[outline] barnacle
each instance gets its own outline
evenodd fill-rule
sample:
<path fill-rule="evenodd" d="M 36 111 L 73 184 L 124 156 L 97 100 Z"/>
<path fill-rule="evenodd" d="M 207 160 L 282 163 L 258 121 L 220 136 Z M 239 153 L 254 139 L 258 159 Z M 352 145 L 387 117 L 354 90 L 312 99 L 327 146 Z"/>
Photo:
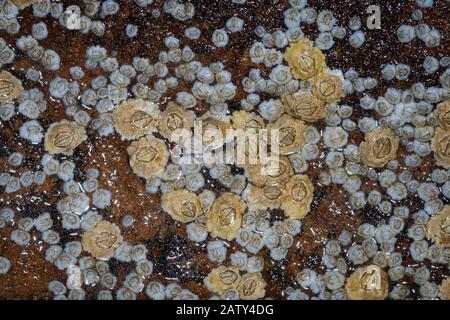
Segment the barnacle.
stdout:
<path fill-rule="evenodd" d="M 83 142 L 87 139 L 85 128 L 81 126 L 74 122 L 70 122 L 65 120 L 61 120 L 63 121 L 52 123 L 49 127 L 45 135 L 45 150 L 50 154 L 56 154 L 60 153 L 66 155 L 72 155 L 75 148 L 76 148 Z"/>
<path fill-rule="evenodd" d="M 241 281 L 239 285 L 239 290 L 240 298 L 244 300 L 254 300 L 262 298 L 265 296 L 265 288 L 267 284 L 263 278 L 260 272 L 255 272 L 253 273 L 248 273 L 242 276 Z"/>
<path fill-rule="evenodd" d="M 234 288 L 238 288 L 241 282 L 241 277 L 239 271 L 236 267 L 230 267 L 220 266 L 212 270 L 204 280 L 204 283 L 209 290 L 220 295 L 222 295 L 226 290 Z"/>
<path fill-rule="evenodd" d="M 194 125 L 194 121 L 196 117 L 195 113 L 193 111 L 187 110 L 178 105 L 174 103 L 169 103 L 166 109 L 161 114 L 159 122 L 159 131 L 164 137 L 168 139 L 172 139 L 172 135 L 176 130 L 180 130 L 185 129 L 190 131 Z"/>
<path fill-rule="evenodd" d="M 229 119 L 220 119 L 210 114 L 206 113 L 196 121 L 201 121 L 202 134 L 203 138 L 203 142 L 206 147 L 214 149 L 222 146 L 228 139 L 227 134 L 227 130 L 231 128 L 231 125 Z"/>
<path fill-rule="evenodd" d="M 439 295 L 440 299 L 445 300 L 450 300 L 450 277 L 446 277 L 448 278 L 444 279 L 439 287 Z"/>
<path fill-rule="evenodd" d="M 287 216 L 291 219 L 300 219 L 305 217 L 310 210 L 310 207 L 313 197 L 314 186 L 306 175 L 295 175 L 290 178 L 286 184 L 286 192 L 281 202 L 281 207 L 284 211 Z"/>
<path fill-rule="evenodd" d="M 366 165 L 373 167 L 383 167 L 388 161 L 396 158 L 396 155 L 399 144 L 399 139 L 391 129 L 386 129 L 378 128 L 367 133 L 366 133 L 364 142 L 360 143 L 360 152 L 361 158 Z"/>
<path fill-rule="evenodd" d="M 232 123 L 232 127 L 236 130 L 241 129 L 245 131 L 248 130 L 254 130 L 257 134 L 260 129 L 265 129 L 265 123 L 263 119 L 259 116 L 253 113 L 248 112 L 244 110 L 240 110 L 233 113 L 231 121 Z"/>
<path fill-rule="evenodd" d="M 224 193 L 214 201 L 210 212 L 206 218 L 206 226 L 212 237 L 218 237 L 232 241 L 236 236 L 238 230 L 241 226 L 242 216 L 246 208 L 246 206 L 239 196 L 231 193 Z"/>
<path fill-rule="evenodd" d="M 441 127 L 446 129 L 450 129 L 450 100 L 446 100 L 445 102 L 440 103 L 437 107 L 437 115 L 439 123 Z"/>
<path fill-rule="evenodd" d="M 304 91 L 300 90 L 294 94 L 283 94 L 281 97 L 282 102 L 285 104 L 287 112 L 293 117 L 309 122 L 314 122 L 324 118 L 326 114 L 325 111 L 325 104 L 309 91 Z"/>
<path fill-rule="evenodd" d="M 101 260 L 107 260 L 113 256 L 117 247 L 120 245 L 123 239 L 121 235 L 120 230 L 116 225 L 111 223 L 103 220 L 99 221 L 82 235 L 82 245 L 84 250 L 87 251 L 94 257 Z"/>
<path fill-rule="evenodd" d="M 201 203 L 199 198 L 196 194 L 185 189 L 176 190 L 166 193 L 162 196 L 161 203 L 161 208 L 166 212 L 174 219 L 181 222 L 186 223 L 190 222 L 198 218 L 198 217 L 202 212 Z"/>
<path fill-rule="evenodd" d="M 290 46 L 286 51 L 284 55 L 285 60 L 287 61 L 292 70 L 292 73 L 295 78 L 305 80 L 313 77 L 321 71 L 325 66 L 325 58 L 322 53 L 318 48 L 312 46 L 312 42 L 310 40 L 303 38 L 296 42 L 291 44 Z"/>
<path fill-rule="evenodd" d="M 330 69 L 325 69 L 318 74 L 312 79 L 313 83 L 312 91 L 315 96 L 319 99 L 326 103 L 330 103 L 337 102 L 340 98 L 344 96 L 344 82 L 342 76 L 337 73 L 339 72 L 328 70 Z"/>
<path fill-rule="evenodd" d="M 117 132 L 125 139 L 131 140 L 136 139 L 151 133 L 156 129 L 160 115 L 158 107 L 155 103 L 139 99 L 131 99 L 122 103 L 115 109 L 113 114 L 114 126 Z"/>
<path fill-rule="evenodd" d="M 270 132 L 270 134 L 275 134 L 278 142 L 279 154 L 285 155 L 301 151 L 305 144 L 306 144 L 304 134 L 306 131 L 307 127 L 303 121 L 295 119 L 289 115 L 283 114 L 275 123 L 270 123 L 267 127 L 268 130 L 277 130 L 274 132 Z"/>
<path fill-rule="evenodd" d="M 285 189 L 283 185 L 279 184 L 272 184 L 261 187 L 256 186 L 252 184 L 248 184 L 247 188 L 243 191 L 243 197 L 251 210 L 257 210 L 276 209 L 281 206 L 281 202 L 285 193 Z"/>
<path fill-rule="evenodd" d="M 443 128 L 437 127 L 431 143 L 431 149 L 434 153 L 434 157 L 437 164 L 442 166 L 448 170 L 450 167 L 450 130 Z"/>
<path fill-rule="evenodd" d="M 249 181 L 258 186 L 273 185 L 271 184 L 285 183 L 293 173 L 293 169 L 290 160 L 285 156 L 271 158 L 266 161 L 259 159 L 257 164 L 248 164 L 244 165 L 245 173 Z"/>
<path fill-rule="evenodd" d="M 7 71 L 0 71 L 0 104 L 5 104 L 12 101 L 17 98 L 21 95 L 23 91 L 22 82 L 17 78 Z"/>
<path fill-rule="evenodd" d="M 30 5 L 34 4 L 38 2 L 38 0 L 12 0 L 10 1 L 20 9 L 23 9 Z"/>
<path fill-rule="evenodd" d="M 169 153 L 166 146 L 163 141 L 152 136 L 149 135 L 142 137 L 138 140 L 131 143 L 127 150 L 129 157 L 130 165 L 134 173 L 139 176 L 148 180 L 162 173 L 167 163 L 169 157 Z"/>
<path fill-rule="evenodd" d="M 450 206 L 446 205 L 437 215 L 431 217 L 427 224 L 426 229 L 426 236 L 437 244 L 442 245 L 446 247 L 450 247 Z"/>
<path fill-rule="evenodd" d="M 358 268 L 347 278 L 345 288 L 349 299 L 354 300 L 383 300 L 387 297 L 388 291 L 388 275 L 376 265 L 369 265 L 367 266 Z"/>

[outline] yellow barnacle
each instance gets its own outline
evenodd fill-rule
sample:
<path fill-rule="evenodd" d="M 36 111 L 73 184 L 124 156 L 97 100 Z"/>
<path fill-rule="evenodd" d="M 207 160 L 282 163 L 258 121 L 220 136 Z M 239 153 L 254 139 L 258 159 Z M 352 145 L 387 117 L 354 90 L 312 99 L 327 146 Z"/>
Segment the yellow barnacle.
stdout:
<path fill-rule="evenodd" d="M 448 278 L 444 279 L 439 287 L 439 295 L 440 299 L 445 300 L 450 300 L 450 277 L 446 277 Z"/>
<path fill-rule="evenodd" d="M 340 98 L 344 96 L 344 82 L 341 76 L 327 68 L 320 73 L 313 78 L 313 82 L 312 91 L 315 96 L 322 101 L 326 103 L 330 103 L 337 102 Z"/>
<path fill-rule="evenodd" d="M 45 135 L 45 144 L 44 142 L 45 150 L 50 154 L 57 154 L 72 155 L 75 148 L 76 148 L 83 142 L 87 139 L 85 128 L 75 122 L 70 122 L 66 120 L 61 120 L 63 121 L 53 123 L 50 125 Z"/>
<path fill-rule="evenodd" d="M 293 169 L 290 160 L 285 156 L 280 156 L 269 159 L 262 164 L 260 158 L 258 164 L 250 164 L 244 165 L 245 173 L 249 181 L 258 186 L 264 186 L 276 184 L 284 184 L 293 174 Z"/>
<path fill-rule="evenodd" d="M 168 161 L 169 153 L 165 144 L 163 141 L 152 136 L 148 135 L 136 141 L 133 141 L 127 149 L 129 157 L 130 165 L 134 173 L 140 177 L 147 179 L 150 179 L 162 173 Z"/>
<path fill-rule="evenodd" d="M 89 252 L 92 256 L 98 259 L 105 260 L 111 258 L 114 254 L 115 250 L 121 243 L 123 239 L 120 233 L 118 226 L 107 221 L 102 220 L 97 222 L 94 226 L 85 232 L 82 236 L 82 245 L 84 250 Z"/>
<path fill-rule="evenodd" d="M 244 190 L 243 195 L 244 200 L 246 201 L 248 205 L 250 210 L 260 210 L 275 209 L 280 208 L 282 199 L 285 194 L 285 189 L 283 185 L 279 184 L 274 184 L 268 185 L 261 187 L 256 186 L 252 184 L 248 184 L 247 188 Z"/>
<path fill-rule="evenodd" d="M 212 206 L 211 212 L 206 216 L 206 226 L 212 237 L 219 237 L 230 241 L 234 239 L 238 230 L 241 226 L 242 220 L 242 215 L 247 207 L 238 195 L 231 193 L 225 193 L 215 200 Z"/>
<path fill-rule="evenodd" d="M 378 266 L 374 265 L 370 265 L 365 267 L 361 267 L 357 269 L 347 278 L 345 287 L 349 300 L 384 300 L 388 294 L 388 275 Z"/>
<path fill-rule="evenodd" d="M 220 266 L 212 270 L 204 280 L 204 283 L 209 290 L 217 294 L 221 295 L 227 290 L 233 288 L 238 288 L 241 281 L 241 279 L 238 268 L 233 267 Z"/>
<path fill-rule="evenodd" d="M 319 73 L 326 65 L 324 56 L 321 51 L 317 48 L 312 46 L 312 42 L 310 40 L 303 38 L 296 42 L 291 44 L 289 48 L 285 51 L 284 57 L 290 67 L 292 71 L 293 76 L 297 79 L 305 80 L 313 77 Z"/>
<path fill-rule="evenodd" d="M 20 80 L 7 71 L 0 71 L 0 102 L 1 104 L 10 102 L 17 98 L 21 95 L 23 90 L 22 83 Z"/>
<path fill-rule="evenodd" d="M 431 217 L 427 224 L 426 233 L 427 238 L 431 240 L 437 244 L 446 247 L 450 247 L 450 206 L 446 205 L 437 215 Z"/>
<path fill-rule="evenodd" d="M 23 9 L 30 5 L 34 4 L 38 2 L 38 0 L 11 0 L 12 3 L 20 9 L 22 10 Z"/>
<path fill-rule="evenodd" d="M 286 191 L 284 196 L 281 202 L 281 207 L 284 211 L 287 216 L 291 219 L 301 219 L 305 217 L 310 210 L 310 207 L 313 197 L 314 188 L 307 175 L 293 175 L 289 180 L 286 185 Z"/>
<path fill-rule="evenodd" d="M 369 132 L 365 136 L 365 141 L 360 144 L 360 152 L 362 160 L 366 165 L 373 167 L 383 167 L 389 161 L 396 158 L 398 148 L 399 144 L 399 138 L 395 135 L 394 131 L 388 128 L 378 128 L 374 130 Z"/>
<path fill-rule="evenodd" d="M 279 154 L 283 155 L 287 155 L 292 153 L 296 153 L 300 152 L 305 144 L 306 144 L 304 136 L 307 127 L 303 121 L 294 118 L 287 114 L 283 114 L 275 123 L 268 124 L 268 129 L 270 134 L 275 134 L 278 142 Z"/>
<path fill-rule="evenodd" d="M 179 221 L 183 223 L 187 223 L 192 221 L 196 219 L 201 213 L 201 203 L 199 198 L 196 194 L 185 189 L 176 190 L 166 193 L 162 196 L 161 203 L 161 208 L 171 216 L 175 220 Z"/>
<path fill-rule="evenodd" d="M 158 107 L 155 103 L 141 99 L 131 99 L 122 103 L 114 110 L 113 115 L 115 130 L 120 134 L 123 139 L 133 140 L 153 132 L 157 127 L 160 114 Z"/>
<path fill-rule="evenodd" d="M 450 100 L 446 100 L 438 105 L 436 110 L 439 123 L 440 127 L 441 127 L 448 130 L 450 129 Z"/>
<path fill-rule="evenodd" d="M 434 153 L 434 156 L 437 164 L 447 169 L 450 169 L 450 130 L 437 127 L 431 143 L 431 148 Z"/>
<path fill-rule="evenodd" d="M 239 290 L 240 298 L 244 300 L 256 300 L 265 297 L 265 288 L 267 284 L 263 278 L 260 272 L 256 272 L 254 273 L 248 273 L 243 275 L 239 286 Z"/>
<path fill-rule="evenodd" d="M 299 91 L 294 94 L 284 94 L 280 97 L 282 101 L 286 107 L 288 114 L 295 118 L 298 118 L 305 121 L 310 122 L 314 122 L 324 118 L 326 114 L 325 111 L 325 103 L 320 100 L 309 91 Z"/>
<path fill-rule="evenodd" d="M 196 116 L 194 112 L 190 110 L 187 110 L 176 104 L 177 103 L 170 102 L 165 110 L 161 114 L 159 122 L 159 131 L 166 139 L 173 140 L 172 134 L 177 130 L 181 130 L 185 129 L 190 132 L 193 127 Z"/>
<path fill-rule="evenodd" d="M 216 117 L 207 113 L 198 119 L 201 123 L 203 142 L 206 147 L 214 149 L 223 146 L 227 139 L 227 130 L 231 129 L 231 125 L 228 119 L 219 119 Z"/>
<path fill-rule="evenodd" d="M 248 130 L 254 130 L 257 134 L 260 129 L 265 129 L 265 123 L 262 117 L 259 116 L 254 113 L 251 113 L 244 110 L 240 110 L 233 113 L 231 121 L 233 129 L 237 130 L 241 129 L 245 131 Z"/>

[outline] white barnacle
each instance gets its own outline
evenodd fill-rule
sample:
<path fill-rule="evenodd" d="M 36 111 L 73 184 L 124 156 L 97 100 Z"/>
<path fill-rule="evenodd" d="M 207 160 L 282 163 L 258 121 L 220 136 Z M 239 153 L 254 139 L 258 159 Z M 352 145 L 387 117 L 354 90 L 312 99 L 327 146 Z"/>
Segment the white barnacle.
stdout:
<path fill-rule="evenodd" d="M 211 40 L 215 46 L 219 48 L 225 48 L 229 41 L 229 37 L 227 33 L 224 29 L 217 29 L 213 32 Z"/>

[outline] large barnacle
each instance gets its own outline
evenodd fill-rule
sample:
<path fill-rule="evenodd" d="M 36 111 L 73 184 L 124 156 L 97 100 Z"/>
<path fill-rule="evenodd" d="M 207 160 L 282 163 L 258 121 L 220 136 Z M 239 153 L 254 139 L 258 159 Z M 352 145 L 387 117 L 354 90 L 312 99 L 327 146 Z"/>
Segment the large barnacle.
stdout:
<path fill-rule="evenodd" d="M 293 173 L 293 169 L 289 158 L 284 156 L 280 156 L 280 157 L 268 159 L 266 162 L 261 159 L 257 159 L 258 163 L 256 164 L 250 164 L 244 165 L 245 173 L 250 182 L 258 186 L 264 186 L 282 183 L 285 183 Z"/>
<path fill-rule="evenodd" d="M 431 240 L 437 244 L 442 245 L 446 247 L 450 247 L 450 206 L 446 205 L 437 215 L 431 217 L 427 224 L 426 229 L 426 236 Z"/>
<path fill-rule="evenodd" d="M 255 133 L 258 133 L 260 129 L 265 129 L 265 124 L 264 119 L 254 113 L 251 113 L 244 110 L 240 110 L 233 113 L 231 121 L 232 121 L 232 127 L 236 130 L 241 129 L 245 131 L 250 130 L 254 130 Z"/>
<path fill-rule="evenodd" d="M 23 9 L 30 5 L 34 4 L 38 2 L 38 0 L 11 0 L 12 3 L 20 9 Z"/>
<path fill-rule="evenodd" d="M 294 94 L 285 94 L 281 96 L 281 101 L 285 104 L 287 112 L 293 117 L 301 119 L 308 122 L 314 122 L 325 117 L 325 103 L 319 99 L 309 91 L 299 91 Z"/>
<path fill-rule="evenodd" d="M 293 175 L 289 180 L 286 185 L 286 192 L 281 202 L 281 207 L 285 212 L 286 215 L 291 219 L 303 219 L 310 210 L 310 206 L 313 198 L 314 187 L 309 179 L 306 175 Z"/>
<path fill-rule="evenodd" d="M 272 184 L 260 187 L 256 186 L 252 184 L 248 184 L 247 188 L 243 191 L 243 197 L 246 201 L 248 205 L 250 210 L 257 210 L 276 209 L 281 206 L 281 202 L 285 193 L 285 189 L 284 185 L 280 184 Z"/>
<path fill-rule="evenodd" d="M 206 226 L 212 237 L 218 237 L 232 241 L 236 236 L 238 230 L 241 226 L 242 216 L 246 208 L 245 204 L 238 195 L 230 193 L 224 193 L 223 195 L 216 199 L 209 214 L 207 216 Z"/>
<path fill-rule="evenodd" d="M 196 194 L 185 189 L 180 190 L 176 190 L 166 193 L 162 196 L 161 203 L 161 208 L 166 212 L 174 219 L 181 222 L 186 223 L 190 222 L 196 219 L 202 212 L 201 203 L 199 198 Z"/>
<path fill-rule="evenodd" d="M 270 130 L 277 130 L 274 132 L 270 131 L 270 134 L 275 134 L 277 138 L 279 151 L 280 154 L 285 155 L 300 152 L 305 144 L 306 144 L 304 136 L 307 127 L 303 121 L 295 119 L 289 115 L 284 114 L 274 123 L 270 123 L 267 128 Z"/>
<path fill-rule="evenodd" d="M 437 116 L 439 123 L 440 126 L 448 130 L 450 129 L 450 100 L 446 100 L 445 102 L 440 103 L 437 107 Z"/>
<path fill-rule="evenodd" d="M 204 280 L 204 283 L 208 289 L 212 292 L 222 295 L 226 290 L 233 288 L 238 288 L 240 284 L 241 280 L 241 275 L 240 277 L 239 270 L 235 267 L 230 267 L 220 266 L 212 270 Z"/>
<path fill-rule="evenodd" d="M 321 51 L 317 48 L 312 46 L 312 42 L 310 40 L 303 38 L 296 42 L 291 44 L 289 48 L 286 51 L 284 55 L 285 60 L 287 61 L 292 70 L 292 73 L 295 78 L 305 80 L 313 77 L 321 71 L 325 66 L 325 58 Z"/>
<path fill-rule="evenodd" d="M 222 146 L 226 142 L 228 138 L 227 136 L 227 132 L 231 127 L 230 121 L 225 119 L 221 120 L 207 113 L 200 118 L 202 131 L 203 142 L 206 147 L 214 149 Z"/>
<path fill-rule="evenodd" d="M 391 129 L 378 128 L 374 130 L 369 132 L 365 135 L 365 141 L 360 144 L 360 151 L 361 157 L 364 163 L 369 166 L 374 167 L 382 167 L 387 164 L 387 162 L 396 158 L 396 155 L 399 144 L 399 139 Z"/>
<path fill-rule="evenodd" d="M 240 298 L 244 300 L 254 300 L 262 298 L 265 296 L 265 286 L 267 285 L 266 281 L 262 277 L 261 272 L 256 272 L 254 273 L 248 273 L 242 276 L 241 282 L 239 286 L 239 290 Z"/>
<path fill-rule="evenodd" d="M 437 164 L 444 167 L 444 168 L 449 169 L 450 167 L 450 130 L 438 127 L 437 127 L 431 143 L 431 148 L 434 153 L 434 156 Z"/>
<path fill-rule="evenodd" d="M 194 125 L 194 123 L 196 116 L 193 111 L 187 110 L 176 104 L 171 102 L 167 107 L 161 114 L 159 124 L 159 132 L 166 138 L 172 140 L 172 134 L 177 130 L 187 129 L 189 133 Z"/>
<path fill-rule="evenodd" d="M 139 138 L 143 136 L 151 133 L 156 129 L 160 115 L 160 112 L 157 105 L 152 102 L 139 99 L 131 99 L 122 103 L 115 109 L 113 114 L 114 122 L 114 126 L 116 130 L 122 137 L 122 138 L 130 140 Z"/>
<path fill-rule="evenodd" d="M 94 257 L 101 260 L 107 260 L 113 256 L 116 248 L 120 245 L 123 239 L 120 233 L 120 229 L 116 225 L 111 223 L 107 221 L 102 220 L 97 222 L 94 226 L 85 232 L 82 236 L 82 245 L 84 250 L 87 251 Z"/>
<path fill-rule="evenodd" d="M 439 295 L 440 299 L 445 300 L 450 300 L 450 277 L 446 277 L 448 278 L 444 279 L 439 287 Z"/>
<path fill-rule="evenodd" d="M 13 100 L 18 98 L 22 93 L 23 89 L 22 82 L 10 73 L 6 71 L 2 71 L 0 74 L 0 103 L 3 104 L 10 102 Z"/>
<path fill-rule="evenodd" d="M 131 143 L 127 150 L 129 157 L 130 165 L 134 173 L 139 176 L 148 180 L 162 173 L 167 163 L 169 157 L 169 153 L 166 146 L 163 141 L 152 136 L 149 135 L 142 137 L 138 140 Z"/>
<path fill-rule="evenodd" d="M 383 300 L 387 297 L 388 291 L 388 275 L 376 265 L 367 265 L 369 266 L 357 268 L 347 279 L 345 287 L 348 298 L 352 300 Z"/>
<path fill-rule="evenodd" d="M 339 75 L 336 71 L 332 71 L 327 68 L 313 78 L 313 85 L 312 90 L 314 95 L 319 99 L 326 103 L 330 103 L 337 102 L 340 98 L 344 96 L 344 81 L 341 75 Z"/>
<path fill-rule="evenodd" d="M 85 128 L 75 122 L 70 122 L 65 120 L 61 120 L 63 121 L 53 123 L 50 125 L 45 135 L 45 150 L 50 154 L 56 154 L 60 153 L 66 155 L 72 155 L 75 148 L 76 148 L 83 142 L 87 139 Z"/>

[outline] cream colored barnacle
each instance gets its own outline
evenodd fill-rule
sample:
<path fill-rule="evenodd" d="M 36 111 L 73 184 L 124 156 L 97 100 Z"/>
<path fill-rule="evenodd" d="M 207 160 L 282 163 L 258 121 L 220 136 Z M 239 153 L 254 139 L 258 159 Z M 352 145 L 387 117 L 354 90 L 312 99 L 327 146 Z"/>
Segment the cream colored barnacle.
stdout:
<path fill-rule="evenodd" d="M 439 295 L 440 299 L 445 300 L 450 300 L 450 277 L 446 277 L 448 278 L 444 279 L 439 287 Z"/>
<path fill-rule="evenodd" d="M 356 269 L 347 279 L 345 287 L 349 300 L 384 300 L 388 294 L 388 276 L 379 266 L 373 265 L 369 265 L 367 266 Z"/>
<path fill-rule="evenodd" d="M 175 220 L 179 221 L 183 223 L 187 223 L 195 220 L 202 213 L 201 207 L 201 203 L 199 198 L 196 194 L 185 189 L 180 190 L 176 190 L 166 193 L 162 196 L 161 203 L 161 208 L 171 216 Z"/>
<path fill-rule="evenodd" d="M 231 125 L 228 119 L 219 119 L 207 113 L 197 120 L 201 123 L 203 143 L 206 147 L 214 149 L 222 146 L 227 140 L 227 130 L 231 128 Z"/>
<path fill-rule="evenodd" d="M 238 288 L 241 281 L 241 277 L 239 271 L 236 267 L 230 267 L 220 266 L 212 270 L 204 280 L 204 283 L 209 290 L 217 294 L 221 295 L 227 290 L 233 288 Z"/>
<path fill-rule="evenodd" d="M 23 9 L 30 5 L 34 4 L 38 2 L 38 0 L 10 0 L 12 3 L 20 9 L 22 10 Z"/>
<path fill-rule="evenodd" d="M 2 104 L 10 102 L 17 98 L 21 95 L 23 91 L 22 82 L 17 78 L 10 73 L 6 71 L 2 71 L 0 74 L 0 103 Z"/>
<path fill-rule="evenodd" d="M 276 184 L 284 184 L 293 174 L 293 169 L 290 160 L 285 156 L 280 156 L 269 159 L 263 164 L 261 159 L 257 164 L 250 164 L 244 165 L 245 173 L 250 182 L 251 182 L 257 186 L 263 187 L 264 186 Z"/>
<path fill-rule="evenodd" d="M 431 148 L 434 153 L 434 156 L 437 164 L 444 167 L 444 168 L 449 169 L 450 167 L 450 130 L 438 127 L 437 127 L 431 143 Z"/>
<path fill-rule="evenodd" d="M 256 186 L 252 184 L 248 184 L 247 188 L 243 191 L 243 198 L 248 205 L 249 209 L 254 210 L 260 210 L 275 209 L 280 208 L 283 198 L 285 194 L 285 187 L 280 184 L 272 184 L 261 187 Z"/>
<path fill-rule="evenodd" d="M 237 232 L 241 226 L 242 220 L 242 215 L 247 207 L 238 195 L 231 193 L 225 193 L 215 200 L 210 212 L 206 218 L 206 226 L 212 237 L 219 237 L 231 241 L 236 237 Z"/>
<path fill-rule="evenodd" d="M 233 113 L 231 121 L 233 129 L 237 130 L 241 129 L 245 131 L 250 130 L 254 130 L 256 134 L 260 130 L 265 128 L 265 123 L 263 118 L 259 116 L 254 113 L 248 112 L 244 110 L 240 110 Z"/>
<path fill-rule="evenodd" d="M 160 114 L 158 107 L 155 103 L 141 99 L 130 99 L 120 104 L 113 112 L 114 126 L 116 131 L 120 134 L 123 139 L 133 140 L 153 132 L 157 127 Z"/>
<path fill-rule="evenodd" d="M 288 114 L 295 118 L 298 118 L 305 121 L 310 122 L 314 122 L 324 118 L 326 114 L 325 111 L 325 103 L 320 100 L 309 91 L 299 91 L 294 94 L 284 94 L 280 97 L 282 101 L 286 107 Z"/>
<path fill-rule="evenodd" d="M 286 191 L 284 196 L 281 202 L 281 207 L 285 212 L 286 215 L 291 219 L 301 219 L 305 217 L 310 210 L 310 207 L 313 197 L 314 188 L 308 176 L 304 175 L 293 175 L 289 180 L 286 185 Z"/>
<path fill-rule="evenodd" d="M 305 144 L 306 144 L 304 136 L 307 127 L 303 121 L 294 118 L 287 114 L 284 114 L 274 123 L 269 124 L 267 128 L 269 129 L 270 134 L 275 133 L 277 137 L 279 153 L 283 155 L 300 152 Z"/>
<path fill-rule="evenodd" d="M 437 244 L 441 245 L 445 247 L 450 247 L 450 206 L 446 205 L 437 215 L 431 217 L 427 224 L 426 231 L 427 238 L 431 240 Z"/>
<path fill-rule="evenodd" d="M 123 240 L 118 226 L 107 221 L 102 220 L 97 222 L 94 226 L 85 232 L 82 236 L 82 245 L 84 250 L 89 252 L 95 258 L 103 260 L 107 260 L 113 256 L 116 248 L 120 245 Z"/>
<path fill-rule="evenodd" d="M 253 273 L 248 273 L 242 276 L 241 281 L 239 287 L 240 298 L 244 300 L 255 300 L 263 298 L 265 295 L 265 288 L 267 284 L 263 278 L 260 272 Z"/>
<path fill-rule="evenodd" d="M 176 130 L 180 130 L 185 129 L 189 131 L 193 128 L 196 116 L 194 112 L 190 110 L 185 109 L 175 103 L 170 102 L 167 107 L 161 114 L 159 125 L 159 131 L 166 139 L 172 140 L 172 135 Z"/>
<path fill-rule="evenodd" d="M 130 165 L 134 173 L 139 176 L 148 180 L 158 175 L 162 174 L 169 158 L 169 153 L 165 144 L 163 141 L 152 136 L 147 135 L 136 141 L 133 141 L 127 149 L 129 157 Z"/>
<path fill-rule="evenodd" d="M 440 127 L 445 129 L 450 130 L 450 100 L 446 100 L 438 105 L 436 110 L 439 123 Z"/>
<path fill-rule="evenodd" d="M 337 72 L 325 69 L 313 78 L 312 81 L 313 82 L 312 91 L 315 96 L 322 101 L 326 103 L 330 103 L 337 102 L 340 98 L 344 96 L 344 82 L 341 76 L 337 74 Z"/>
<path fill-rule="evenodd" d="M 305 80 L 313 77 L 321 71 L 325 66 L 325 58 L 321 51 L 317 47 L 313 47 L 311 41 L 307 39 L 303 38 L 296 42 L 291 44 L 289 48 L 285 51 L 284 57 L 290 67 L 292 71 L 293 76 L 297 79 Z"/>
<path fill-rule="evenodd" d="M 57 154 L 72 155 L 74 150 L 83 142 L 87 139 L 85 128 L 75 122 L 70 122 L 66 120 L 61 120 L 63 121 L 53 123 L 50 125 L 45 135 L 45 144 L 44 142 L 45 150 L 50 154 Z"/>
<path fill-rule="evenodd" d="M 365 141 L 360 144 L 360 152 L 362 160 L 366 165 L 373 167 L 383 167 L 389 161 L 396 158 L 398 148 L 399 144 L 399 138 L 395 134 L 393 130 L 386 128 L 378 128 L 369 132 L 365 136 Z"/>

